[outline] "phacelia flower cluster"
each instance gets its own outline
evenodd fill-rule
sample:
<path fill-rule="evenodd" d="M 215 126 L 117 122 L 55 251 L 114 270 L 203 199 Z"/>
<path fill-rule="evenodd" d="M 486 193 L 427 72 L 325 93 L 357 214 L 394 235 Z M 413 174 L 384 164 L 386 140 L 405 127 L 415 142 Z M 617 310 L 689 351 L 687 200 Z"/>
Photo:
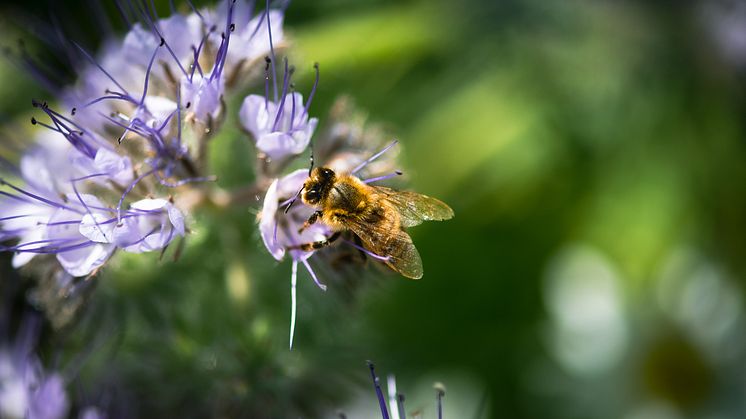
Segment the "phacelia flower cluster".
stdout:
<path fill-rule="evenodd" d="M 218 131 L 226 111 L 224 97 L 254 70 L 274 58 L 273 43 L 283 43 L 283 11 L 267 8 L 257 14 L 251 1 L 224 1 L 214 10 L 199 10 L 158 19 L 153 11 L 132 4 L 125 16 L 131 29 L 121 40 L 109 40 L 96 57 L 74 43 L 66 46 L 82 62 L 78 84 L 59 88 L 56 102 L 32 100 L 37 113 L 30 122 L 41 129 L 34 130 L 35 143 L 21 158 L 12 174 L 0 180 L 0 249 L 14 252 L 13 267 L 22 267 L 41 255 L 53 255 L 62 270 L 75 277 L 93 275 L 118 250 L 133 253 L 161 251 L 188 232 L 186 217 L 193 204 L 179 196 L 186 189 L 205 189 L 214 178 L 205 173 L 205 142 Z M 258 148 L 276 156 L 289 152 L 299 152 L 307 145 L 317 120 L 308 118 L 308 105 L 297 94 L 287 95 L 289 73 L 286 71 L 281 107 L 266 99 L 242 108 L 243 122 L 254 135 Z M 299 144 L 285 146 L 273 144 L 272 135 L 293 137 Z M 271 114 L 272 122 L 260 119 Z M 33 71 L 45 81 L 42 71 Z M 254 94 L 244 101 L 252 104 Z"/>
<path fill-rule="evenodd" d="M 223 205 L 239 202 L 231 192 L 220 191 L 210 173 L 207 142 L 221 130 L 227 114 L 237 114 L 239 126 L 255 145 L 255 181 L 246 187 L 255 196 L 264 196 L 258 222 L 262 240 L 270 254 L 279 262 L 287 255 L 292 259 L 291 292 L 292 301 L 291 344 L 294 329 L 297 268 L 302 263 L 319 288 L 326 289 L 309 259 L 320 250 L 302 251 L 298 245 L 329 239 L 333 232 L 321 222 L 300 230 L 314 210 L 296 199 L 309 170 L 295 168 L 306 165 L 312 143 L 316 161 L 336 171 L 356 174 L 371 183 L 397 175 L 394 144 L 376 128 L 365 125 L 365 118 L 345 99 L 339 100 L 330 113 L 325 129 L 318 133 L 319 119 L 313 116 L 311 106 L 320 79 L 319 64 L 314 65 L 315 76 L 307 96 L 297 91 L 293 79 L 295 70 L 286 57 L 277 57 L 287 44 L 283 33 L 284 9 L 270 7 L 269 1 L 256 10 L 252 1 L 226 0 L 213 9 L 198 9 L 187 2 L 186 12 L 162 18 L 144 3 L 126 3 L 119 8 L 130 29 L 122 39 L 107 39 L 98 55 L 89 52 L 74 42 L 63 46 L 79 61 L 78 80 L 75 85 L 56 87 L 28 58 L 22 61 L 56 96 L 53 100 L 33 100 L 34 142 L 6 177 L 0 177 L 0 250 L 14 253 L 12 266 L 42 265 L 54 275 L 68 279 L 94 275 L 118 251 L 131 253 L 164 252 L 176 241 L 183 241 L 190 230 L 190 213 L 205 202 L 215 203 L 214 196 L 228 196 Z M 334 265 L 341 253 L 378 258 L 348 236 L 342 236 L 343 249 L 323 249 L 323 260 Z M 239 109 L 231 109 L 228 103 L 240 103 Z M 245 95 L 247 86 L 255 92 Z"/>

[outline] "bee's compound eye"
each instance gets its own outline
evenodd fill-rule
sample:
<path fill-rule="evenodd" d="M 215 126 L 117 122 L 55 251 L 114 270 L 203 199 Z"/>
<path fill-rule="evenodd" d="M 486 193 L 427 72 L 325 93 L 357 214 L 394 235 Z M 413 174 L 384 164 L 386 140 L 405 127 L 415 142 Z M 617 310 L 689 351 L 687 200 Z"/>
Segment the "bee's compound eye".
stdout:
<path fill-rule="evenodd" d="M 328 178 L 332 177 L 333 173 L 334 172 L 330 169 L 325 168 L 323 169 L 322 170 L 322 175 L 326 178 Z"/>
<path fill-rule="evenodd" d="M 312 202 L 317 202 L 319 199 L 319 193 L 317 189 L 313 188 L 309 190 L 306 193 L 305 197 L 307 201 Z"/>

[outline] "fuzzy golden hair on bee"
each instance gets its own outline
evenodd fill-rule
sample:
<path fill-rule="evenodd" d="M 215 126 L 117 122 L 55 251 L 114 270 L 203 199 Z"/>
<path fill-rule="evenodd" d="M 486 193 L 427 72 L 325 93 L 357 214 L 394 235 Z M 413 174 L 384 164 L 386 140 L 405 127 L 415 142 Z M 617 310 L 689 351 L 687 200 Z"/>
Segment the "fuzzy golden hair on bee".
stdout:
<path fill-rule="evenodd" d="M 317 222 L 322 222 L 335 232 L 327 240 L 298 246 L 304 250 L 313 250 L 326 246 L 338 238 L 341 232 L 350 231 L 359 237 L 368 254 L 408 278 L 417 279 L 422 278 L 423 270 L 421 258 L 406 229 L 418 225 L 424 221 L 435 221 L 451 219 L 454 214 L 452 209 L 440 200 L 414 192 L 396 190 L 386 187 L 371 185 L 352 174 L 338 173 L 327 167 L 317 167 L 310 170 L 309 176 L 299 194 L 302 202 L 316 210 L 303 225 L 301 231 Z"/>

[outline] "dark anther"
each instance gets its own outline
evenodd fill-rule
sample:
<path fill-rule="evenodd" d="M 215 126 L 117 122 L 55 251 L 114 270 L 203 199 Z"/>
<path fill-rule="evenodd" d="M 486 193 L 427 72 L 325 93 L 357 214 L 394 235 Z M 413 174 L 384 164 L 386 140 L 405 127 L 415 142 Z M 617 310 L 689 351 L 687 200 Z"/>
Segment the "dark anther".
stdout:
<path fill-rule="evenodd" d="M 319 63 L 317 62 L 315 62 L 313 68 L 314 66 L 314 69 L 318 70 L 319 68 Z"/>
<path fill-rule="evenodd" d="M 271 62 L 271 58 L 269 56 L 265 56 L 265 62 L 268 64 L 272 63 Z"/>
<path fill-rule="evenodd" d="M 218 28 L 216 27 L 218 26 L 214 25 L 210 27 L 210 32 L 212 32 L 216 30 Z"/>
<path fill-rule="evenodd" d="M 160 42 L 159 46 L 163 46 L 165 44 L 165 40 L 162 36 L 160 39 Z"/>
<path fill-rule="evenodd" d="M 37 123 L 37 119 L 36 121 L 35 117 L 31 117 L 31 121 L 32 125 L 36 125 Z"/>
<path fill-rule="evenodd" d="M 71 111 L 71 115 L 75 116 L 74 115 L 76 114 L 77 108 L 73 107 Z"/>
<path fill-rule="evenodd" d="M 186 106 L 185 106 L 187 109 L 190 108 L 191 104 L 191 102 L 187 102 Z"/>
<path fill-rule="evenodd" d="M 402 175 L 404 173 L 401 171 L 397 170 L 394 172 L 398 175 Z"/>
<path fill-rule="evenodd" d="M 289 69 L 289 73 L 290 75 L 294 74 L 295 70 L 295 66 L 290 66 Z"/>
<path fill-rule="evenodd" d="M 235 24 L 233 23 L 231 23 L 230 27 L 230 31 L 233 32 L 234 32 L 235 28 Z"/>

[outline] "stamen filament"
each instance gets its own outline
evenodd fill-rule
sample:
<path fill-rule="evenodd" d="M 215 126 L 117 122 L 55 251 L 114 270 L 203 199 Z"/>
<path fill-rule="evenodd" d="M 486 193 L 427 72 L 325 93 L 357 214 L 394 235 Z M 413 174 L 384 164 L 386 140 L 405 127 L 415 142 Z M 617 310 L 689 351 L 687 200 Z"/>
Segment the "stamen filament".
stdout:
<path fill-rule="evenodd" d="M 351 174 L 354 174 L 379 157 L 391 148 L 398 143 L 398 140 L 393 140 L 392 142 L 383 149 L 366 160 L 359 165 L 351 171 Z"/>
<path fill-rule="evenodd" d="M 319 69 L 319 64 L 315 62 L 314 66 L 315 72 L 315 80 L 308 98 L 304 107 L 303 112 L 301 116 L 302 117 L 308 114 L 308 112 L 311 103 L 314 97 L 319 81 L 320 74 Z"/>
<path fill-rule="evenodd" d="M 272 128 L 272 132 L 277 131 L 278 124 L 284 111 L 284 105 L 287 93 L 289 78 L 288 61 L 286 57 L 284 60 L 284 75 L 283 86 L 280 103 L 278 107 L 274 123 Z"/>
<path fill-rule="evenodd" d="M 302 261 L 315 283 L 322 291 L 326 291 L 327 290 L 327 286 L 319 281 L 315 273 L 311 267 L 307 259 L 303 259 Z"/>
<path fill-rule="evenodd" d="M 289 349 L 292 350 L 293 346 L 294 337 L 296 321 L 297 309 L 297 295 L 296 291 L 297 281 L 297 261 L 293 259 L 291 270 L 291 317 L 290 328 Z"/>
<path fill-rule="evenodd" d="M 267 26 L 267 30 L 269 39 L 270 49 L 270 53 L 272 72 L 272 76 L 274 92 L 274 102 L 278 102 L 277 82 L 276 71 L 274 61 L 275 63 L 275 56 L 274 51 L 273 40 L 271 30 L 270 15 L 269 10 L 270 10 L 269 6 L 270 0 L 266 0 L 266 10 L 265 10 Z"/>
<path fill-rule="evenodd" d="M 375 373 L 374 365 L 371 361 L 367 361 L 373 381 L 382 415 L 383 419 L 389 419 L 389 414 L 386 405 L 385 399 L 382 392 L 379 379 Z"/>
<path fill-rule="evenodd" d="M 375 182 L 385 180 L 399 176 L 403 174 L 403 172 L 397 170 L 393 173 L 390 174 L 377 177 L 364 180 L 362 181 L 367 184 Z"/>

